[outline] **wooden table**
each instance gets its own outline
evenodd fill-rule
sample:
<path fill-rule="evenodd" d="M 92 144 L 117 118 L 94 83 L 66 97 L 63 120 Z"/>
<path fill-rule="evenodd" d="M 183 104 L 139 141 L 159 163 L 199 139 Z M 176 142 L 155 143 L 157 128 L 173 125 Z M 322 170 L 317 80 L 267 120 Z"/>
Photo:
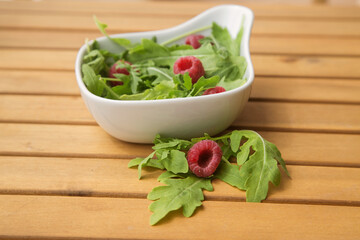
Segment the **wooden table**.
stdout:
<path fill-rule="evenodd" d="M 101 36 L 92 19 L 93 13 L 108 24 L 110 33 L 143 31 L 167 28 L 180 23 L 221 2 L 141 1 L 31 1 L 0 1 L 0 221 L 0 239 L 7 239 L 133 239 L 360 239 L 360 20 L 360 9 L 356 7 L 261 5 L 246 4 L 256 13 L 251 42 L 252 58 L 256 76 L 250 100 L 241 116 L 234 123 L 231 129 L 254 129 L 280 148 L 293 179 L 283 178 L 280 187 L 271 186 L 268 198 L 262 203 L 245 203 L 245 193 L 218 181 L 213 181 L 215 192 L 206 192 L 203 206 L 190 218 L 183 217 L 180 212 L 175 212 L 155 227 L 150 227 L 147 194 L 154 186 L 160 185 L 155 179 L 161 172 L 146 170 L 143 181 L 137 180 L 137 171 L 126 167 L 130 158 L 149 155 L 152 145 L 132 144 L 116 140 L 104 132 L 95 122 L 85 107 L 75 82 L 74 63 L 77 51 L 86 38 L 92 39 Z"/>

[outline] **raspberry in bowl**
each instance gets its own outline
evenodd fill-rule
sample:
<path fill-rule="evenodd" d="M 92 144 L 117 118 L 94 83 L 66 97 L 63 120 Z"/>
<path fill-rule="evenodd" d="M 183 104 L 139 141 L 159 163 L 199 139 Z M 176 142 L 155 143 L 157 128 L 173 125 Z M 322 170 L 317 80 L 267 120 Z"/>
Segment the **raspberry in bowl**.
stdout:
<path fill-rule="evenodd" d="M 83 57 L 87 54 L 87 45 L 82 46 L 77 55 L 75 70 L 77 82 L 84 102 L 98 124 L 108 133 L 114 137 L 124 141 L 140 143 L 151 143 L 157 133 L 165 137 L 173 137 L 185 139 L 201 136 L 205 133 L 212 135 L 219 133 L 229 127 L 241 112 L 248 100 L 254 76 L 254 72 L 249 53 L 249 41 L 253 18 L 253 12 L 247 8 L 236 5 L 221 5 L 208 10 L 188 21 L 173 28 L 157 31 L 120 34 L 109 36 L 113 38 L 123 38 L 128 39 L 133 43 L 140 42 L 144 39 L 150 39 L 155 36 L 158 42 L 162 43 L 179 35 L 210 25 L 215 22 L 222 27 L 226 27 L 233 38 L 242 26 L 243 32 L 240 50 L 240 54 L 246 61 L 247 66 L 243 76 L 244 84 L 234 89 L 223 92 L 210 92 L 213 94 L 192 97 L 149 100 L 114 100 L 95 95 L 85 85 L 82 72 Z M 101 37 L 96 40 L 100 47 L 110 52 L 125 51 L 106 37 Z M 199 59 L 208 66 L 212 64 L 211 60 L 202 58 L 198 56 L 193 56 Z M 211 30 L 207 29 L 197 33 L 206 37 Z M 185 44 L 185 38 L 179 39 L 175 43 Z M 136 68 L 136 63 L 130 62 L 132 67 Z M 115 87 L 121 88 L 125 85 L 120 84 Z M 126 76 L 128 74 L 119 72 Z M 193 85 L 195 82 L 192 76 Z"/>

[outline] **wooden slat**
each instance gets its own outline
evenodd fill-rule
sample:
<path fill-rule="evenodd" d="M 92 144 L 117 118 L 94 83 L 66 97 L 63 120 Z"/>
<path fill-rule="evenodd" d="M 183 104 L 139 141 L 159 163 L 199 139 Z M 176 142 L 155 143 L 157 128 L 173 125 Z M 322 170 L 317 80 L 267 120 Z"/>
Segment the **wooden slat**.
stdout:
<path fill-rule="evenodd" d="M 297 19 L 288 20 L 280 19 L 257 19 L 254 23 L 252 33 L 258 35 L 262 34 L 271 35 L 305 35 L 328 36 L 360 37 L 359 20 L 343 21 L 331 20 L 305 21 Z M 0 15 L 0 27 L 7 28 L 18 28 L 23 29 L 27 28 L 34 29 L 45 29 L 58 30 L 89 31 L 98 32 L 92 18 L 92 14 L 84 15 L 67 16 L 47 14 L 18 14 L 5 12 Z M 136 15 L 123 16 L 119 14 L 116 16 L 101 16 L 101 20 L 109 25 L 109 32 L 112 33 L 156 30 L 168 28 L 179 24 L 191 18 L 185 17 L 175 15 L 167 16 L 154 15 L 150 19 L 148 16 Z"/>
<path fill-rule="evenodd" d="M 286 78 L 256 77 L 252 87 L 251 98 L 264 100 L 268 99 L 272 100 L 291 101 L 326 102 L 360 103 L 360 81 L 337 79 Z M 0 82 L 0 93 L 11 94 L 29 94 L 52 95 L 79 95 L 79 91 L 75 79 L 75 74 L 71 72 L 45 71 L 34 71 L 0 70 L 0 74 L 2 78 Z"/>
<path fill-rule="evenodd" d="M 296 56 L 268 55 L 252 55 L 252 60 L 255 70 L 255 75 L 284 76 L 308 77 L 355 78 L 360 78 L 360 68 L 358 67 L 360 63 L 360 59 L 352 57 L 318 57 Z M 74 64 L 77 52 L 70 50 L 44 50 L 22 49 L 2 49 L 2 58 L 0 58 L 0 69 L 16 69 L 27 70 L 32 69 L 39 70 L 59 70 L 74 71 Z"/>
<path fill-rule="evenodd" d="M 58 32 L 54 31 L 50 35 L 48 31 L 40 30 L 30 30 L 26 29 L 22 30 L 18 29 L 0 29 L 0 35 L 2 36 L 0 39 L 0 47 L 25 48 L 23 47 L 32 48 L 40 48 L 45 49 L 45 48 L 68 49 L 77 50 L 85 43 L 85 39 L 93 39 L 103 36 L 100 32 L 70 32 Z M 24 35 L 28 36 L 24 42 Z"/>
<path fill-rule="evenodd" d="M 0 6 L 0 10 L 7 11 L 31 11 L 50 12 L 54 14 L 77 14 L 92 12 L 99 14 L 120 14 L 124 15 L 139 14 L 146 14 L 151 15 L 156 14 L 190 16 L 195 15 L 211 7 L 226 3 L 239 4 L 246 6 L 252 9 L 256 17 L 274 17 L 297 18 L 324 18 L 359 19 L 360 10 L 358 8 L 342 6 L 312 5 L 298 5 L 294 6 L 281 4 L 262 5 L 244 1 L 240 3 L 237 1 L 202 1 L 198 2 L 194 1 L 189 5 L 188 1 L 176 1 L 176 3 L 172 1 L 150 1 L 116 2 L 114 1 L 104 4 L 94 1 L 67 1 L 43 1 L 34 3 L 32 2 L 2 2 Z"/>
<path fill-rule="evenodd" d="M 257 55 L 252 55 L 252 59 L 255 70 L 255 75 L 285 76 L 295 76 L 300 77 L 304 76 L 309 77 L 327 77 L 340 78 L 344 77 L 353 78 L 358 78 L 360 75 L 360 68 L 358 67 L 360 63 L 360 59 L 356 58 L 338 57 L 319 57 L 297 56 Z"/>
<path fill-rule="evenodd" d="M 332 102 L 355 103 L 360 103 L 360 82 L 355 80 L 333 79 L 313 79 L 309 78 L 305 79 L 297 78 L 278 78 L 272 77 L 268 78 L 259 77 L 255 77 L 250 98 L 257 99 L 268 99 L 286 101 L 297 101 L 320 102 Z"/>
<path fill-rule="evenodd" d="M 137 178 L 137 169 L 127 169 L 128 160 L 120 159 L 57 158 L 31 157 L 0 157 L 0 193 L 56 195 L 104 196 L 121 197 L 126 196 L 144 198 L 156 186 L 161 185 L 156 180 L 162 171 L 147 169 L 143 170 L 143 177 L 140 182 Z M 286 202 L 327 204 L 360 205 L 360 168 L 293 166 L 288 167 L 292 180 L 283 175 L 281 183 L 278 187 L 271 187 L 266 202 Z M 245 192 L 232 187 L 219 180 L 213 180 L 215 191 L 211 192 L 205 192 L 205 199 L 220 200 L 245 201 Z M 328 176 L 336 176 L 336 182 Z"/>
<path fill-rule="evenodd" d="M 143 157 L 151 152 L 151 145 L 130 144 L 115 139 L 107 134 L 99 126 L 69 125 L 24 124 L 0 123 L 0 155 L 52 156 L 71 157 L 90 157 L 113 158 L 132 158 L 137 156 Z M 356 156 L 360 156 L 360 148 L 358 148 L 360 141 L 360 135 L 344 134 L 331 134 L 307 133 L 259 131 L 265 139 L 277 145 L 287 163 L 294 164 L 317 165 L 348 166 L 360 166 L 360 161 Z"/>
<path fill-rule="evenodd" d="M 360 39 L 354 38 L 348 38 L 310 37 L 298 36 L 294 37 L 286 36 L 281 37 L 277 36 L 267 36 L 255 35 L 251 37 L 250 43 L 250 47 L 251 53 L 286 54 L 318 55 L 354 55 L 358 56 L 360 53 Z"/>
<path fill-rule="evenodd" d="M 0 149 L 0 154 L 41 155 L 51 155 L 68 157 L 69 156 L 77 157 L 78 156 L 82 157 L 86 156 L 95 157 L 132 158 L 138 156 L 143 156 L 148 155 L 151 151 L 151 145 L 145 145 L 133 144 L 120 141 L 110 136 L 98 126 L 80 126 L 65 125 L 25 124 L 0 124 L 0 141 L 3 145 Z"/>
<path fill-rule="evenodd" d="M 335 131 L 353 133 L 360 133 L 360 105 L 327 104 L 297 103 L 285 103 L 263 102 L 249 102 L 245 108 L 244 112 L 239 117 L 233 124 L 235 126 L 240 126 L 244 128 L 265 128 L 291 130 L 291 129 L 312 131 Z"/>
<path fill-rule="evenodd" d="M 359 21 L 348 21 L 344 22 L 336 20 L 307 21 L 299 20 L 275 20 L 261 19 L 254 22 L 252 33 L 254 34 L 285 35 L 297 35 L 295 36 L 304 35 L 331 36 L 354 37 L 360 37 Z"/>
<path fill-rule="evenodd" d="M 23 196 L 0 196 L 0 231 L 3 238 L 11 236 L 26 237 L 46 237 L 51 238 L 62 237 L 82 238 L 153 239 L 216 239 L 223 239 L 225 234 L 227 239 L 238 239 L 246 236 L 247 239 L 269 238 L 280 239 L 357 239 L 360 235 L 358 224 L 360 217 L 360 208 L 354 207 L 284 204 L 249 203 L 205 201 L 200 209 L 190 218 L 181 217 L 181 211 L 171 214 L 168 218 L 155 227 L 149 226 L 150 212 L 148 208 L 150 201 L 141 199 L 94 198 L 72 197 Z"/>
<path fill-rule="evenodd" d="M 80 93 L 76 81 L 74 72 L 47 71 L 33 71 L 15 70 L 11 71 L 7 70 L 0 70 L 1 79 L 0 84 L 0 93 L 13 94 L 32 94 L 47 95 L 51 94 L 64 95 L 79 95 Z"/>
<path fill-rule="evenodd" d="M 64 70 L 69 71 L 74 70 L 75 61 L 77 52 L 76 51 L 62 50 L 42 50 L 20 49 L 1 49 L 2 58 L 0 60 L 0 68 L 5 69 L 32 70 L 31 69 L 39 70 L 37 69 L 46 70 Z M 53 76 L 56 77 L 56 75 Z"/>
<path fill-rule="evenodd" d="M 294 37 L 274 36 L 269 36 L 255 35 L 251 37 L 250 46 L 251 53 L 284 54 L 318 55 L 341 55 L 360 56 L 360 39 L 356 38 L 345 38 L 311 37 L 298 36 Z M 99 33 L 85 32 L 53 32 L 49 35 L 48 31 L 38 30 L 22 30 L 0 29 L 0 34 L 3 38 L 0 38 L 0 47 L 25 48 L 45 48 L 68 49 L 78 50 L 79 48 L 84 42 L 86 38 L 90 39 L 94 39 L 101 36 L 100 31 Z M 24 35 L 26 35 L 26 41 L 24 41 Z"/>
<path fill-rule="evenodd" d="M 57 123 L 80 124 L 96 124 L 80 96 L 23 96 L 19 97 L 18 95 L 4 95 L 0 97 L 0 121 L 32 122 L 43 123 Z"/>
<path fill-rule="evenodd" d="M 235 127 L 263 129 L 282 129 L 288 130 L 341 132 L 354 133 L 360 133 L 360 105 L 326 104 L 298 103 L 257 102 L 248 102 L 243 112 L 233 124 Z M 80 96 L 30 96 L 4 95 L 0 97 L 0 122 L 7 122 L 53 123 L 82 124 L 95 124 L 95 122 L 85 106 Z"/>

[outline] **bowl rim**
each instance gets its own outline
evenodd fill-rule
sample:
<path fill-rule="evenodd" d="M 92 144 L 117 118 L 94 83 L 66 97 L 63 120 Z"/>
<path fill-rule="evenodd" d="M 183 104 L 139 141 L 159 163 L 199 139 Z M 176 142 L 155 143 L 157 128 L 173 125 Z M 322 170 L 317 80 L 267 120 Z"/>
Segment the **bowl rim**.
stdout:
<path fill-rule="evenodd" d="M 145 34 L 152 34 L 156 36 L 158 34 L 169 31 L 175 31 L 188 25 L 189 25 L 207 15 L 219 10 L 229 8 L 236 8 L 245 13 L 247 20 L 247 31 L 244 31 L 242 38 L 242 42 L 244 42 L 243 55 L 247 62 L 247 69 L 249 72 L 249 76 L 246 82 L 239 87 L 222 93 L 182 98 L 161 99 L 149 100 L 121 100 L 109 99 L 98 96 L 90 92 L 85 85 L 82 78 L 81 66 L 84 54 L 87 49 L 87 45 L 86 43 L 81 46 L 77 54 L 75 64 L 75 70 L 76 80 L 80 90 L 81 94 L 95 101 L 114 104 L 127 104 L 125 105 L 151 104 L 155 103 L 160 104 L 167 104 L 177 102 L 197 101 L 195 99 L 207 99 L 220 97 L 224 97 L 228 95 L 232 95 L 242 91 L 251 86 L 254 80 L 254 71 L 250 55 L 250 50 L 249 43 L 254 19 L 254 15 L 251 9 L 240 5 L 230 4 L 223 4 L 208 9 L 188 20 L 176 26 L 164 29 L 152 31 L 147 31 L 126 33 L 114 34 L 108 36 L 113 37 L 124 37 L 135 36 Z M 101 42 L 107 38 L 103 36 L 94 39 Z M 89 44 L 95 40 L 92 40 L 88 42 Z"/>

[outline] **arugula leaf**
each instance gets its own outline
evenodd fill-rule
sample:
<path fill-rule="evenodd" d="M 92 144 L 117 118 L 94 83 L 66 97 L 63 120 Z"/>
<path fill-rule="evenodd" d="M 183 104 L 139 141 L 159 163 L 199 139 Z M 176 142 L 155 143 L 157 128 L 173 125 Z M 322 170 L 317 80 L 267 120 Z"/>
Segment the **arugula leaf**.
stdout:
<path fill-rule="evenodd" d="M 236 157 L 236 153 L 234 153 L 231 149 L 230 145 L 224 144 L 225 145 L 221 146 L 221 149 L 223 153 L 223 158 L 227 159 L 228 160 L 232 157 Z"/>
<path fill-rule="evenodd" d="M 99 74 L 102 69 L 104 69 L 105 65 L 105 58 L 99 50 L 95 49 L 96 50 L 92 50 L 84 57 L 83 62 L 87 64 L 94 70 L 95 74 Z"/>
<path fill-rule="evenodd" d="M 156 159 L 148 159 L 150 160 L 143 164 L 143 166 L 156 168 L 160 169 L 164 169 L 165 168 L 162 164 L 161 162 Z M 128 168 L 135 167 L 135 166 L 139 166 L 144 159 L 145 158 L 134 158 L 136 159 L 132 159 L 128 164 Z"/>
<path fill-rule="evenodd" d="M 116 77 L 118 78 L 116 80 L 120 81 L 124 84 L 112 87 L 113 92 L 114 92 L 119 96 L 123 95 L 124 94 L 130 94 L 132 93 L 130 85 L 131 80 L 129 76 L 128 75 L 120 74 L 114 74 L 115 78 Z M 114 81 L 114 79 L 105 78 L 105 80 L 110 81 Z"/>
<path fill-rule="evenodd" d="M 167 48 L 160 45 L 149 39 L 141 39 L 141 44 L 135 47 L 130 49 L 126 60 L 133 63 L 137 62 L 141 62 L 145 60 L 151 60 L 155 58 L 158 58 L 170 56 L 170 52 Z"/>
<path fill-rule="evenodd" d="M 241 86 L 246 83 L 246 79 L 238 79 L 230 81 L 225 81 L 226 78 L 223 77 L 219 82 L 217 85 L 217 86 L 221 86 L 222 87 L 227 91 L 237 88 Z"/>
<path fill-rule="evenodd" d="M 93 17 L 95 23 L 102 34 L 107 37 L 107 38 L 120 46 L 126 48 L 124 49 L 129 49 L 132 45 L 130 40 L 122 38 L 111 38 L 107 33 L 105 29 L 107 28 L 107 24 L 105 24 L 99 21 L 95 15 Z"/>
<path fill-rule="evenodd" d="M 214 22 L 213 21 L 212 30 L 212 36 L 216 46 L 220 49 L 222 47 L 223 47 L 231 54 L 229 55 L 238 56 L 240 55 L 240 45 L 238 40 L 234 41 L 231 36 L 227 29 L 228 28 L 223 28 Z"/>
<path fill-rule="evenodd" d="M 242 178 L 239 173 L 239 167 L 238 165 L 226 163 L 225 161 L 221 161 L 215 173 L 214 172 L 214 177 L 219 179 L 227 183 L 232 186 L 236 187 L 242 190 L 245 190 L 245 183 L 246 179 Z"/>
<path fill-rule="evenodd" d="M 245 58 L 241 56 L 233 57 L 232 56 L 225 60 L 219 61 L 218 62 L 216 68 L 212 69 L 211 75 L 217 75 L 222 79 L 225 81 L 229 82 L 234 81 L 238 79 L 242 79 L 246 69 L 247 64 Z"/>
<path fill-rule="evenodd" d="M 102 83 L 99 79 L 100 77 L 96 75 L 93 69 L 87 64 L 83 64 L 82 66 L 82 70 L 83 76 L 84 74 L 83 80 L 86 86 L 90 92 L 98 96 L 101 96 L 104 90 L 104 87 Z"/>
<path fill-rule="evenodd" d="M 219 78 L 218 76 L 214 76 L 209 78 L 202 77 L 194 84 L 192 89 L 190 93 L 189 92 L 189 96 L 196 96 L 201 95 L 201 93 L 205 90 L 209 88 L 215 87 L 218 83 L 219 82 Z"/>
<path fill-rule="evenodd" d="M 247 159 L 242 166 L 240 170 L 240 177 L 246 180 L 245 186 L 246 192 L 246 200 L 250 202 L 260 202 L 266 198 L 268 190 L 268 183 L 272 182 L 276 187 L 280 182 L 281 175 L 277 165 L 278 161 L 280 163 L 286 173 L 289 175 L 284 162 L 279 151 L 274 144 L 271 143 L 262 138 L 257 132 L 246 130 L 238 131 L 236 130 L 232 132 L 231 138 L 236 140 L 232 144 L 232 149 L 236 148 L 238 144 L 238 139 L 245 138 L 248 140 L 242 145 L 238 154 L 238 159 Z M 255 152 L 249 156 L 250 152 L 251 147 Z"/>
<path fill-rule="evenodd" d="M 113 90 L 110 86 L 108 86 L 105 82 L 100 80 L 99 82 L 103 85 L 103 89 L 104 88 L 106 93 L 105 97 L 111 99 L 119 100 L 119 95 L 114 91 Z"/>
<path fill-rule="evenodd" d="M 147 158 L 142 159 L 142 160 L 138 165 L 138 179 L 141 179 L 141 174 L 142 168 L 143 166 L 147 166 L 147 165 L 154 156 L 155 154 L 155 152 L 153 152 L 146 157 Z"/>
<path fill-rule="evenodd" d="M 162 81 L 172 81 L 173 79 L 173 73 L 171 73 L 169 69 L 165 68 L 157 67 L 148 67 L 147 70 L 148 74 L 157 77 L 155 81 L 152 82 L 153 85 L 159 84 Z"/>
<path fill-rule="evenodd" d="M 185 150 L 189 150 L 189 148 L 194 144 L 190 141 L 181 139 L 174 138 L 170 138 L 162 137 L 158 134 L 157 134 L 154 140 L 154 145 L 156 145 L 152 148 L 155 150 L 164 149 L 168 148 L 169 149 Z"/>
<path fill-rule="evenodd" d="M 192 81 L 191 77 L 190 77 L 188 72 L 186 72 L 183 76 L 184 84 L 183 82 L 184 87 L 188 90 L 191 90 L 193 85 L 192 82 Z"/>
<path fill-rule="evenodd" d="M 190 45 L 181 45 L 175 44 L 169 47 L 166 48 L 170 51 L 183 50 L 193 49 L 194 48 Z"/>
<path fill-rule="evenodd" d="M 131 81 L 130 82 L 130 87 L 133 94 L 139 93 L 138 92 L 138 88 L 139 84 L 143 81 L 142 80 L 141 78 L 137 76 L 136 72 L 135 72 L 132 70 L 130 70 Z"/>
<path fill-rule="evenodd" d="M 240 50 L 241 46 L 242 38 L 244 30 L 244 29 L 243 25 L 242 25 L 235 39 L 236 49 L 235 47 L 235 52 L 236 52 L 240 54 Z M 244 22 L 244 17 L 243 20 L 242 22 Z"/>
<path fill-rule="evenodd" d="M 160 186 L 155 188 L 148 194 L 147 198 L 150 200 L 156 200 L 150 206 L 149 208 L 153 213 L 150 219 L 150 224 L 153 225 L 159 222 L 163 218 L 171 211 L 179 209 L 183 206 L 183 215 L 186 217 L 190 217 L 195 211 L 196 207 L 201 206 L 202 202 L 204 199 L 202 189 L 213 191 L 210 179 L 198 178 L 194 176 L 189 176 L 184 179 L 163 179 L 162 182 L 168 186 Z"/>
<path fill-rule="evenodd" d="M 188 165 L 186 157 L 184 152 L 177 150 L 171 150 L 167 157 L 163 159 L 161 159 L 161 162 L 166 169 L 174 173 L 184 173 L 188 172 Z"/>
<path fill-rule="evenodd" d="M 160 182 L 162 182 L 166 179 L 175 178 L 185 178 L 182 175 L 173 173 L 174 172 L 168 171 L 163 172 L 160 176 L 159 176 L 157 180 Z"/>
<path fill-rule="evenodd" d="M 177 91 L 176 86 L 173 82 L 167 81 L 163 81 L 154 87 L 155 88 L 148 89 L 141 93 L 129 95 L 124 95 L 120 96 L 121 101 L 122 100 L 148 100 L 163 99 L 167 98 L 180 97 L 183 92 Z"/>

